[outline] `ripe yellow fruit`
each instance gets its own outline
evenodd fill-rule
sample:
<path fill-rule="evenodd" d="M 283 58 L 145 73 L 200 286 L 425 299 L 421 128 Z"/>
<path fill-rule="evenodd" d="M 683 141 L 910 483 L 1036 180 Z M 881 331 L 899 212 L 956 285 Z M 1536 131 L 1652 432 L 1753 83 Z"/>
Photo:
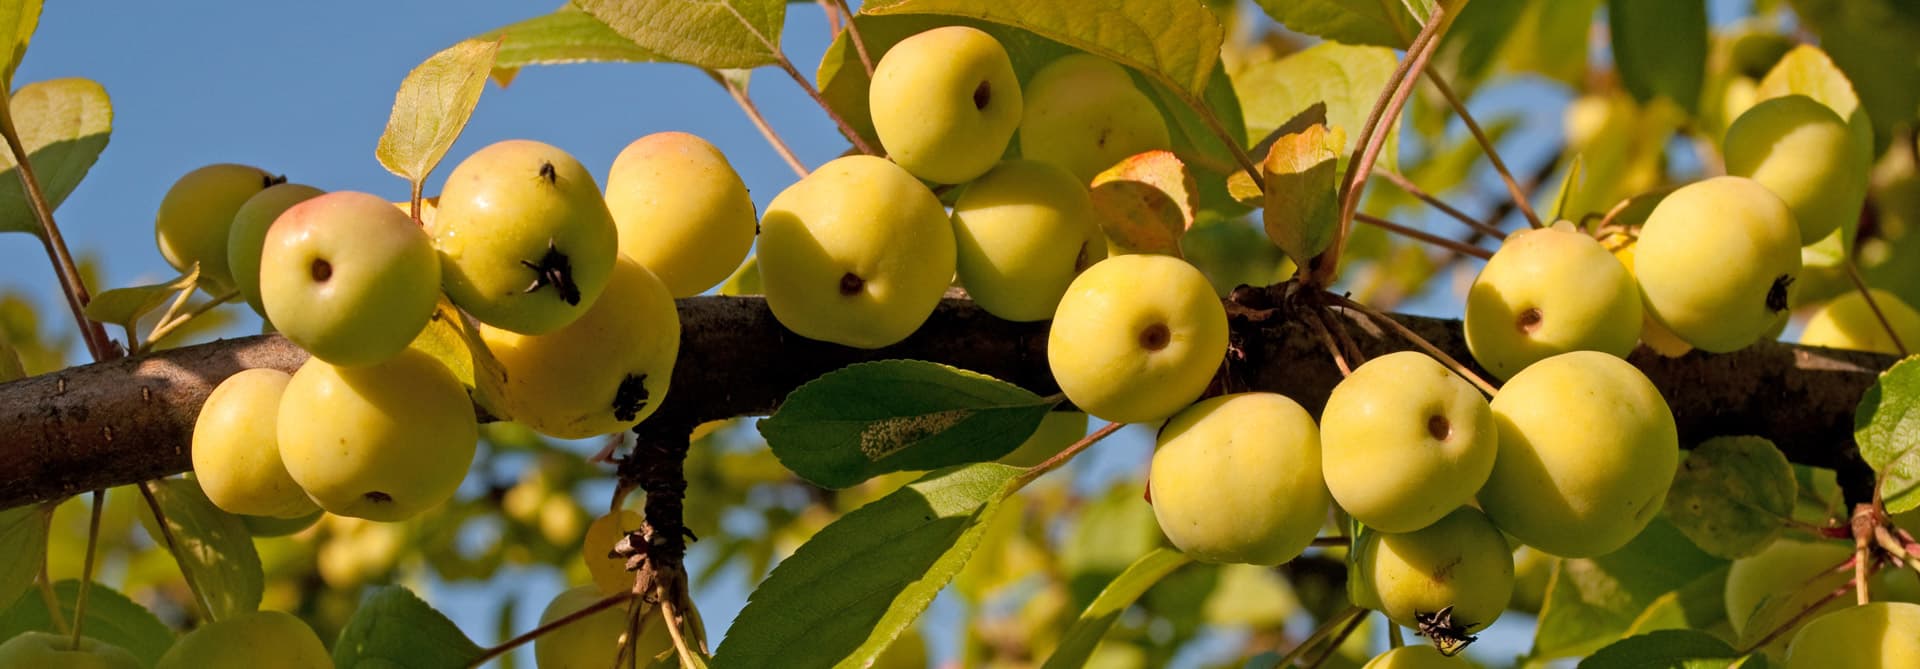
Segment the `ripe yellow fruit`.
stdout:
<path fill-rule="evenodd" d="M 613 274 L 600 298 L 585 314 L 562 328 L 542 335 L 524 335 L 483 324 L 479 335 L 506 371 L 505 400 L 511 418 L 549 436 L 572 439 L 612 433 L 633 427 L 656 410 L 666 396 L 679 347 L 680 327 L 675 303 L 666 286 L 645 268 L 624 256 L 618 259 Z"/>
<path fill-rule="evenodd" d="M 1198 561 L 1278 565 L 1301 554 L 1327 520 L 1329 497 L 1320 478 L 1320 440 L 1311 416 L 1293 400 L 1274 393 L 1243 393 L 1204 400 L 1171 417 L 1159 435 L 1148 478 L 1149 495 L 1158 525 L 1175 546 Z"/>
<path fill-rule="evenodd" d="M 280 401 L 291 376 L 275 369 L 247 369 L 225 379 L 209 395 L 196 420 L 192 438 L 194 476 L 211 502 L 230 513 L 279 518 L 298 518 L 320 510 L 290 476 L 282 462 L 277 441 L 277 423 Z"/>
<path fill-rule="evenodd" d="M 628 632 L 629 608 L 637 603 L 629 599 L 627 604 L 611 606 L 534 639 L 534 649 L 537 669 L 602 669 L 615 666 L 622 640 Z M 640 635 L 629 652 L 636 653 L 642 667 L 649 665 L 652 658 L 672 650 L 672 641 L 661 614 L 657 610 L 648 613 L 643 621 Z M 604 597 L 594 585 L 583 585 L 566 590 L 554 598 L 542 613 L 541 623 L 545 624 L 586 608 Z"/>
<path fill-rule="evenodd" d="M 1032 467 L 1051 457 L 1088 434 L 1088 415 L 1082 412 L 1051 411 L 1045 416 L 1036 431 L 1012 451 L 998 459 L 999 463 L 1021 467 Z"/>
<path fill-rule="evenodd" d="M 1636 368 L 1618 357 L 1591 351 L 1575 351 L 1539 361 L 1507 381 L 1491 404 L 1499 434 L 1494 468 L 1477 496 L 1482 508 L 1499 528 L 1526 544 L 1560 557 L 1591 557 L 1618 550 L 1641 531 L 1662 506 L 1678 464 L 1677 426 L 1660 391 Z"/>
<path fill-rule="evenodd" d="M 1846 122 L 1827 106 L 1804 95 L 1790 95 L 1761 101 L 1739 115 L 1728 128 L 1723 145 L 1727 174 L 1751 178 L 1785 201 L 1797 221 L 1802 243 L 1810 244 L 1825 238 L 1844 223 L 1858 218 L 1867 190 L 1871 157 L 1860 153 Z"/>
<path fill-rule="evenodd" d="M 1394 623 L 1415 628 L 1451 606 L 1451 623 L 1458 629 L 1469 633 L 1483 629 L 1500 617 L 1509 602 L 1515 577 L 1510 547 L 1501 532 L 1479 510 L 1462 506 L 1430 526 L 1410 533 L 1386 533 L 1367 527 L 1354 541 L 1353 578 L 1349 583 L 1350 596 L 1356 604 L 1384 612 Z"/>
<path fill-rule="evenodd" d="M 848 156 L 828 162 L 775 197 L 764 213 L 758 259 L 768 306 L 782 325 L 803 337 L 861 348 L 879 348 L 899 342 L 919 327 L 932 312 L 955 275 L 955 245 L 952 226 L 942 205 L 925 186 L 895 164 L 872 156 Z"/>
<path fill-rule="evenodd" d="M 1800 336 L 1800 344 L 1807 345 L 1869 351 L 1898 356 L 1898 349 L 1872 308 L 1877 306 L 1909 352 L 1920 352 L 1920 313 L 1891 292 L 1879 289 L 1871 289 L 1874 303 L 1871 307 L 1859 291 L 1847 292 L 1822 305 L 1808 321 Z"/>
<path fill-rule="evenodd" d="M 629 532 L 640 529 L 644 522 L 644 517 L 632 510 L 623 509 L 596 518 L 586 529 L 582 551 L 582 558 L 600 594 L 610 595 L 631 590 L 635 584 L 635 574 L 626 570 L 626 558 L 609 555 L 613 547 Z"/>
<path fill-rule="evenodd" d="M 1644 308 L 1644 296 L 1642 296 L 1642 323 L 1640 333 L 1641 343 L 1663 356 L 1671 358 L 1683 356 L 1694 348 L 1657 321 Z M 1612 233 L 1603 243 L 1630 273 L 1634 273 L 1634 251 L 1637 239 L 1621 233 Z M 1639 283 L 1636 277 L 1635 282 L 1637 288 Z"/>
<path fill-rule="evenodd" d="M 1635 249 L 1634 273 L 1639 282 L 1648 313 L 1687 343 L 1707 352 L 1730 352 L 1750 345 L 1786 317 L 1790 289 L 1802 267 L 1798 226 L 1786 203 L 1759 183 L 1742 177 L 1714 177 L 1682 187 L 1659 201 L 1642 228 Z"/>
<path fill-rule="evenodd" d="M 1228 344 L 1227 315 L 1203 273 L 1181 259 L 1160 255 L 1123 255 L 1104 259 L 1074 279 L 1060 302 L 1050 329 L 1048 360 L 1053 376 L 1067 397 L 1081 410 L 1110 422 L 1147 423 L 1163 419 L 1196 400 L 1205 390 L 1222 361 Z"/>
<path fill-rule="evenodd" d="M 244 300 L 258 315 L 266 316 L 259 283 L 262 253 L 268 231 L 276 219 L 290 207 L 325 193 L 319 189 L 302 184 L 284 183 L 275 185 L 257 193 L 245 201 L 235 213 L 227 243 L 227 263 L 235 284 Z"/>
<path fill-rule="evenodd" d="M 1107 59 L 1078 52 L 1058 59 L 1038 71 L 1027 83 L 1019 136 L 1022 157 L 1054 164 L 1070 172 L 1082 185 L 1123 159 L 1149 150 L 1170 149 L 1172 145 L 1167 125 L 1154 102 L 1139 90 L 1125 69 Z"/>
<path fill-rule="evenodd" d="M 507 140 L 485 147 L 465 159 L 449 174 L 429 229 L 441 257 L 443 289 L 454 303 L 482 322 L 521 333 L 538 334 L 558 329 L 584 313 L 599 296 L 611 272 L 617 250 L 617 230 L 596 181 L 574 157 L 553 146 L 529 140 Z"/>
<path fill-rule="evenodd" d="M 1796 633 L 1789 647 L 1786 665 L 1787 669 L 1891 669 L 1920 666 L 1920 604 L 1883 602 L 1847 608 L 1815 618 Z"/>
<path fill-rule="evenodd" d="M 311 627 L 295 616 L 280 611 L 262 610 L 242 614 L 205 624 L 179 639 L 158 661 L 155 669 L 251 669 L 262 666 L 263 660 L 270 660 L 270 666 L 287 669 L 328 669 L 334 666 L 332 657 Z"/>
<path fill-rule="evenodd" d="M 1538 360 L 1574 350 L 1596 350 L 1624 358 L 1633 350 L 1640 336 L 1643 315 L 1641 293 L 1631 273 L 1595 239 L 1572 228 L 1556 226 L 1544 229 L 1524 230 L 1508 237 L 1476 278 L 1468 292 L 1464 326 L 1466 343 L 1476 362 L 1503 380 Z"/>
<path fill-rule="evenodd" d="M 1492 413 L 1480 391 L 1425 353 L 1403 350 L 1367 361 L 1334 388 L 1321 415 L 1322 473 L 1334 500 L 1358 521 L 1386 532 L 1410 532 L 1427 526 L 1470 501 L 1490 474 L 1498 448 Z"/>
<path fill-rule="evenodd" d="M 71 636 L 40 631 L 27 631 L 0 643 L 0 669 L 142 669 L 142 662 L 125 649 L 88 637 L 81 637 L 79 649 L 73 649 Z"/>
<path fill-rule="evenodd" d="M 676 298 L 698 295 L 727 278 L 751 251 L 758 224 L 753 202 L 740 176 L 716 147 L 698 136 L 681 132 L 662 132 L 645 136 L 628 145 L 615 159 L 606 181 L 606 202 L 618 229 L 620 252 L 653 272 Z"/>
<path fill-rule="evenodd" d="M 1390 650 L 1372 659 L 1361 669 L 1470 669 L 1475 666 L 1460 658 L 1444 655 L 1432 645 L 1421 643 Z"/>
<path fill-rule="evenodd" d="M 957 245 L 957 267 L 959 279 L 979 306 L 995 316 L 1012 321 L 1036 321 L 1051 318 L 1061 297 L 1077 274 L 1106 256 L 1106 237 L 1098 225 L 1086 185 L 1061 169 L 1045 163 L 1019 160 L 1003 162 L 967 186 L 954 205 L 952 218 Z"/>
<path fill-rule="evenodd" d="M 228 264 L 227 244 L 236 213 L 250 197 L 285 180 L 260 169 L 244 165 L 223 163 L 204 166 L 186 174 L 173 184 L 163 198 L 155 218 L 156 241 L 162 256 L 174 269 L 184 272 L 196 263 L 200 265 L 200 282 L 210 293 L 219 294 L 231 289 L 233 280 Z"/>
<path fill-rule="evenodd" d="M 438 303 L 441 265 L 426 235 L 409 219 L 380 198 L 360 192 L 335 192 L 315 197 L 290 207 L 268 231 L 261 256 L 260 281 L 264 309 L 278 331 L 313 355 L 336 365 L 363 365 L 386 359 L 409 345 L 425 327 Z"/>
<path fill-rule="evenodd" d="M 1019 83 L 1004 47 L 988 33 L 972 27 L 948 26 L 928 30 L 902 40 L 886 52 L 875 67 L 868 100 L 875 131 L 889 157 L 916 177 L 937 183 L 954 184 L 971 181 L 998 163 L 1020 122 L 1023 104 Z"/>
<path fill-rule="evenodd" d="M 333 514 L 383 521 L 403 520 L 450 499 L 474 458 L 478 430 L 472 405 L 461 383 L 438 361 L 417 349 L 406 349 L 387 360 L 366 366 L 340 367 L 315 358 L 304 364 L 293 376 L 282 397 L 278 433 L 281 455 L 289 474 L 324 509 Z"/>

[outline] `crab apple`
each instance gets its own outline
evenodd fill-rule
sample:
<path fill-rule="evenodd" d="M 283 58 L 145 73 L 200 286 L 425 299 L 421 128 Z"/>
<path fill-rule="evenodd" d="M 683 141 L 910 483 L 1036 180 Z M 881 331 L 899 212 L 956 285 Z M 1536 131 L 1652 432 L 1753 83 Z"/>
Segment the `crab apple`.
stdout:
<path fill-rule="evenodd" d="M 260 288 L 267 316 L 279 332 L 313 355 L 336 365 L 363 365 L 386 359 L 406 347 L 425 328 L 438 302 L 441 264 L 424 232 L 382 199 L 364 193 L 335 191 L 291 206 L 268 230 L 261 257 Z"/>
<path fill-rule="evenodd" d="M 320 510 L 288 473 L 281 460 L 277 439 L 277 421 L 280 401 L 291 376 L 276 369 L 258 368 L 241 371 L 220 382 L 202 406 L 193 430 L 191 454 L 194 474 L 208 498 L 217 506 L 230 513 L 277 518 L 300 518 Z"/>
<path fill-rule="evenodd" d="M 1510 599 L 1515 577 L 1510 545 L 1497 527 L 1481 512 L 1471 507 L 1459 507 L 1433 524 L 1410 533 L 1390 533 L 1367 527 L 1355 538 L 1352 550 L 1353 578 L 1349 582 L 1350 597 L 1358 605 L 1378 610 L 1398 624 L 1420 630 L 1436 626 L 1467 633 L 1483 629 L 1500 617 Z"/>
<path fill-rule="evenodd" d="M 1900 352 L 1873 309 L 1876 305 L 1904 346 L 1910 351 L 1920 351 L 1920 313 L 1891 292 L 1872 288 L 1873 305 L 1869 305 L 1862 293 L 1854 291 L 1837 296 L 1819 308 L 1808 321 L 1800 336 L 1800 344 L 1846 349 L 1870 351 L 1896 356 Z"/>
<path fill-rule="evenodd" d="M 461 162 L 447 177 L 429 230 L 442 259 L 442 285 L 452 302 L 485 324 L 527 334 L 540 334 L 560 328 L 585 312 L 598 297 L 612 270 L 619 240 L 616 226 L 595 180 L 575 158 L 554 146 L 530 140 L 507 140 L 482 148 Z"/>
<path fill-rule="evenodd" d="M 174 183 L 163 197 L 155 218 L 156 241 L 163 258 L 176 269 L 184 273 L 197 262 L 200 268 L 200 283 L 212 292 L 224 292 L 232 287 L 233 278 L 228 265 L 228 243 L 230 230 L 238 210 L 252 196 L 285 180 L 256 167 L 227 163 L 204 166 L 189 172 Z"/>
<path fill-rule="evenodd" d="M 1920 666 L 1920 604 L 1892 602 L 1872 602 L 1867 604 L 1846 608 L 1814 618 L 1797 632 L 1789 646 L 1785 665 L 1787 669 L 1885 669 Z"/>
<path fill-rule="evenodd" d="M 1728 352 L 1747 347 L 1787 316 L 1789 290 L 1802 268 L 1799 229 L 1787 204 L 1759 183 L 1743 177 L 1727 176 L 1706 179 L 1677 189 L 1657 204 L 1642 227 L 1635 249 L 1634 273 L 1639 282 L 1647 311 L 1654 319 L 1692 346 L 1708 352 Z"/>
<path fill-rule="evenodd" d="M 635 602 L 631 599 L 627 604 L 610 606 L 535 638 L 534 650 L 537 669 L 601 669 L 614 666 L 629 627 L 629 609 Z M 660 612 L 645 615 L 639 636 L 628 651 L 645 666 L 655 657 L 673 649 L 672 640 Z M 582 585 L 563 591 L 551 601 L 540 617 L 543 625 L 585 609 L 605 597 L 594 585 Z"/>
<path fill-rule="evenodd" d="M 1723 144 L 1727 174 L 1753 179 L 1782 199 L 1793 213 L 1803 244 L 1817 242 L 1859 215 L 1867 190 L 1871 157 L 1861 154 L 1846 122 L 1829 107 L 1804 95 L 1790 95 L 1765 100 L 1744 111 L 1728 127 Z"/>
<path fill-rule="evenodd" d="M 282 183 L 270 187 L 257 193 L 245 201 L 235 213 L 227 242 L 227 264 L 237 289 L 244 300 L 259 316 L 266 316 L 259 283 L 262 253 L 268 231 L 276 219 L 290 207 L 323 194 L 323 190 L 302 184 Z"/>
<path fill-rule="evenodd" d="M 1012 451 L 998 459 L 999 463 L 1021 467 L 1032 467 L 1046 460 L 1084 437 L 1088 434 L 1088 415 L 1081 412 L 1052 411 L 1045 416 L 1036 431 Z"/>
<path fill-rule="evenodd" d="M 1593 350 L 1624 357 L 1632 351 L 1640 337 L 1643 312 L 1640 290 L 1626 267 L 1593 238 L 1566 225 L 1523 231 L 1508 237 L 1474 280 L 1466 299 L 1464 331 L 1469 350 L 1480 365 L 1501 379 L 1509 378 L 1535 361 L 1574 350 Z"/>
<path fill-rule="evenodd" d="M 1678 465 L 1678 441 L 1674 417 L 1658 389 L 1635 367 L 1619 357 L 1592 351 L 1577 351 L 1551 357 L 1530 366 L 1505 383 L 1491 405 L 1498 431 L 1498 448 L 1492 472 L 1477 496 L 1482 508 L 1497 526 L 1523 543 L 1560 557 L 1590 557 L 1613 552 L 1638 535 L 1661 507 Z"/>
<path fill-rule="evenodd" d="M 573 439 L 618 432 L 631 428 L 656 410 L 667 394 L 680 342 L 680 326 L 674 300 L 666 285 L 634 260 L 621 256 L 601 296 L 586 313 L 560 329 L 542 335 L 525 335 L 482 324 L 479 335 L 505 370 L 504 397 L 511 418 L 549 436 Z"/>
<path fill-rule="evenodd" d="M 1157 422 L 1190 404 L 1204 392 L 1226 354 L 1228 335 L 1225 311 L 1205 276 L 1190 264 L 1171 256 L 1142 254 L 1108 257 L 1075 278 L 1060 301 L 1050 328 L 1047 357 L 1052 374 L 1070 401 L 1088 414 L 1112 422 Z"/>
<path fill-rule="evenodd" d="M 1368 360 L 1333 388 L 1321 416 L 1322 472 L 1334 500 L 1358 521 L 1386 532 L 1408 532 L 1426 527 L 1471 500 L 1491 471 L 1498 447 L 1491 409 L 1478 389 L 1429 356 L 1419 352 L 1403 351 Z"/>
<path fill-rule="evenodd" d="M 1149 498 L 1160 528 L 1176 547 L 1198 561 L 1278 565 L 1303 553 L 1327 518 L 1329 497 L 1319 475 L 1320 441 L 1313 419 L 1299 404 L 1284 396 L 1271 393 L 1245 393 L 1205 399 L 1173 416 L 1161 430 L 1148 475 Z"/>
<path fill-rule="evenodd" d="M 450 499 L 474 458 L 477 440 L 477 425 L 471 401 L 460 381 L 442 364 L 427 354 L 411 347 L 383 361 L 365 366 L 340 367 L 314 357 L 301 366 L 287 385 L 280 406 L 277 432 L 281 455 L 289 474 L 322 508 L 334 514 L 380 521 L 400 521 Z"/>
<path fill-rule="evenodd" d="M 25 631 L 0 644 L 0 667 L 14 669 L 143 669 L 141 661 L 125 649 L 88 637 L 81 637 L 78 649 L 74 648 L 73 638 L 69 635 L 40 631 Z"/>
<path fill-rule="evenodd" d="M 873 156 L 849 156 L 830 161 L 776 196 L 763 214 L 758 259 L 768 307 L 783 326 L 804 337 L 861 348 L 879 348 L 899 342 L 917 329 L 931 314 L 954 277 L 956 252 L 953 230 L 944 207 L 925 186 L 895 164 Z"/>
<path fill-rule="evenodd" d="M 1445 655 L 1430 644 L 1415 644 L 1390 650 L 1372 659 L 1361 669 L 1470 669 L 1475 666 L 1461 658 Z"/>
<path fill-rule="evenodd" d="M 937 183 L 954 184 L 969 182 L 984 173 L 1000 160 L 1021 120 L 1023 103 L 1020 86 L 1007 52 L 995 38 L 980 29 L 962 26 L 942 26 L 910 36 L 891 47 L 875 66 L 869 93 L 869 107 L 876 135 L 891 159 L 916 177 Z"/>
<path fill-rule="evenodd" d="M 757 228 L 757 215 L 745 184 L 723 154 L 705 139 L 683 132 L 661 132 L 645 136 L 629 144 L 616 156 L 606 181 L 606 203 L 618 230 L 620 252 L 655 273 L 675 298 L 698 295 L 727 278 L 743 262 L 752 247 Z"/>
<path fill-rule="evenodd" d="M 281 611 L 260 610 L 236 615 L 205 624 L 180 638 L 158 661 L 155 669 L 253 669 L 269 658 L 271 666 L 289 669 L 329 669 L 334 666 L 332 657 L 312 628 L 295 616 Z"/>
<path fill-rule="evenodd" d="M 1111 61 L 1091 54 L 1077 53 L 1057 59 L 1038 71 L 1027 83 L 1019 133 L 1020 154 L 1026 158 L 1054 164 L 1070 172 L 1082 185 L 1090 182 L 1095 176 L 1125 158 L 1147 151 L 1172 148 L 1170 133 L 1157 105 L 1136 87 L 1126 70 Z"/>
<path fill-rule="evenodd" d="M 953 208 L 952 218 L 957 246 L 957 274 L 976 304 L 994 315 L 1010 321 L 1037 321 L 1051 318 L 1062 295 L 1077 274 L 1106 256 L 1106 238 L 1096 221 L 1091 199 L 1085 184 L 1057 167 L 1036 161 L 1016 160 L 1001 163 L 965 187 Z"/>

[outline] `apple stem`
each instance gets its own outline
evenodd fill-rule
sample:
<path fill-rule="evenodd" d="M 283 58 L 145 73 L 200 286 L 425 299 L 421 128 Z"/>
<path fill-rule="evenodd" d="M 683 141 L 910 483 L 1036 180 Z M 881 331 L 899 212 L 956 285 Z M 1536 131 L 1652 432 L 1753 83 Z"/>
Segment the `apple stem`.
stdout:
<path fill-rule="evenodd" d="M 53 216 L 53 211 L 42 190 L 25 147 L 21 141 L 11 113 L 9 100 L 5 92 L 0 92 L 0 136 L 4 136 L 18 170 L 18 175 L 32 210 L 40 225 L 40 236 L 64 295 L 90 354 L 96 362 L 116 358 L 118 352 L 100 323 L 90 320 L 84 312 L 90 299 L 89 293 Z"/>
<path fill-rule="evenodd" d="M 1331 355 L 1338 370 L 1343 378 L 1351 376 L 1353 367 L 1332 335 L 1326 322 L 1321 317 L 1317 309 L 1306 309 L 1304 313 L 1304 319 L 1319 337 Z"/>
<path fill-rule="evenodd" d="M 1405 642 L 1402 629 L 1398 624 L 1389 620 L 1387 623 L 1387 629 L 1389 648 L 1396 649 L 1404 646 Z"/>
<path fill-rule="evenodd" d="M 81 578 L 76 596 L 72 633 L 71 650 L 80 651 L 83 634 L 84 615 L 96 560 L 96 553 L 104 503 L 105 489 L 96 489 L 92 493 L 88 538 L 83 561 Z M 58 618 L 56 609 L 49 611 L 49 618 Z"/>
<path fill-rule="evenodd" d="M 58 597 L 53 588 L 46 559 L 42 559 L 37 580 L 37 586 L 56 633 L 64 636 L 68 634 L 70 629 L 66 620 L 56 613 L 60 610 Z M 50 534 L 53 511 L 57 504 L 50 503 L 43 507 L 42 512 L 43 534 Z"/>
<path fill-rule="evenodd" d="M 746 91 L 713 70 L 705 70 L 709 77 L 724 88 L 746 114 L 756 128 L 772 147 L 800 178 L 805 178 L 808 174 L 808 170 L 782 138 L 767 122 L 755 103 L 751 100 Z"/>
<path fill-rule="evenodd" d="M 1106 425 L 1067 447 L 1055 455 L 1017 475 L 1012 482 L 1009 489 L 1014 490 L 1024 487 L 1041 476 L 1062 466 L 1082 451 L 1115 432 L 1127 424 L 1114 422 Z"/>
<path fill-rule="evenodd" d="M 607 596 L 579 610 L 539 626 L 527 632 L 489 648 L 466 666 L 477 667 L 518 647 L 532 641 L 545 634 L 592 615 L 613 606 L 621 604 L 635 597 L 635 593 L 628 591 Z"/>
<path fill-rule="evenodd" d="M 1903 358 L 1908 357 L 1911 353 L 1889 320 L 1883 312 L 1851 257 L 1843 259 L 1842 264 L 1850 280 L 1861 295 L 1894 346 L 1899 355 Z"/>
<path fill-rule="evenodd" d="M 857 27 L 854 14 L 847 0 L 831 0 L 845 17 L 845 30 L 853 43 L 867 76 L 870 80 L 874 73 L 874 65 L 864 41 Z"/>
<path fill-rule="evenodd" d="M 1349 622 L 1326 643 L 1326 650 L 1313 661 L 1304 669 L 1317 669 L 1323 665 L 1357 629 L 1367 616 L 1368 612 L 1364 609 L 1358 614 L 1353 616 Z"/>
<path fill-rule="evenodd" d="M 151 489 L 151 481 L 143 481 L 137 484 L 149 509 L 155 518 L 155 523 L 169 552 L 174 558 L 181 571 L 183 579 L 193 595 L 193 599 L 202 620 L 210 622 L 215 620 L 213 608 L 198 584 L 191 569 L 187 568 L 181 554 L 179 546 L 168 524 L 166 516 Z"/>
<path fill-rule="evenodd" d="M 1378 217 L 1356 212 L 1353 219 L 1397 234 L 1462 254 L 1485 260 L 1492 258 L 1492 252 L 1483 248 L 1401 225 Z"/>
<path fill-rule="evenodd" d="M 1358 606 L 1349 606 L 1347 609 L 1330 617 L 1318 628 L 1298 644 L 1277 662 L 1272 666 L 1281 667 L 1288 667 L 1305 656 L 1306 652 L 1341 629 L 1346 622 L 1363 620 L 1368 610 Z"/>
<path fill-rule="evenodd" d="M 1480 222 L 1462 211 L 1426 191 L 1406 177 L 1392 170 L 1376 167 L 1374 174 L 1383 177 L 1403 191 L 1466 225 L 1476 231 L 1497 238 L 1504 237 L 1506 233 L 1495 226 Z"/>
<path fill-rule="evenodd" d="M 1423 62 L 1422 71 L 1450 105 L 1474 138 L 1480 145 L 1521 211 L 1533 229 L 1545 227 L 1538 215 L 1533 209 L 1521 186 L 1500 156 L 1493 143 L 1473 117 L 1464 103 L 1438 73 L 1425 67 Z"/>
<path fill-rule="evenodd" d="M 1341 307 L 1360 312 L 1378 323 L 1394 331 L 1430 355 L 1434 356 L 1481 390 L 1490 397 L 1497 395 L 1497 387 L 1442 350 L 1390 316 L 1356 301 L 1332 292 L 1322 293 Z"/>

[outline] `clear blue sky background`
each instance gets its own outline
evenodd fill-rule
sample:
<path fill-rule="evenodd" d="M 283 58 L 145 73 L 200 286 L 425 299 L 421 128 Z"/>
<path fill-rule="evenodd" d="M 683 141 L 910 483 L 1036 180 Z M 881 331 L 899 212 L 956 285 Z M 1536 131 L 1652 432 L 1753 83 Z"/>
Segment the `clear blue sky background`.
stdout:
<path fill-rule="evenodd" d="M 548 11 L 559 2 L 350 0 L 319 2 L 50 2 L 16 81 L 23 83 L 61 77 L 88 77 L 103 84 L 114 102 L 115 122 L 111 142 L 90 174 L 56 215 L 75 253 L 104 259 L 106 288 L 152 282 L 173 276 L 153 243 L 152 216 L 165 190 L 180 174 L 212 162 L 247 162 L 327 190 L 363 190 L 396 200 L 406 197 L 406 183 L 382 169 L 373 155 L 397 86 L 406 72 L 431 54 L 466 37 Z M 566 149 L 602 180 L 613 158 L 629 141 L 654 131 L 681 130 L 704 136 L 728 155 L 761 206 L 794 178 L 720 88 L 693 68 L 662 64 L 583 64 L 527 69 L 507 90 L 489 85 L 470 124 L 427 189 L 430 194 L 453 163 L 486 144 L 509 138 L 538 139 Z M 477 588 L 433 588 L 426 594 L 483 645 L 497 641 L 495 616 L 501 596 L 523 596 L 515 628 L 527 629 L 560 582 L 550 574 L 533 573 Z M 793 83 L 771 68 L 756 72 L 752 94 L 807 165 L 818 165 L 845 149 L 832 126 Z M 25 291 L 42 306 L 43 323 L 70 330 L 40 244 L 28 235 L 0 236 L 0 288 Z M 1474 108 L 1485 115 L 1524 110 L 1529 129 L 1509 137 L 1512 144 L 1556 142 L 1563 93 L 1533 89 L 1478 100 Z M 825 20 L 816 4 L 790 4 L 783 44 L 794 62 L 809 75 L 828 42 Z M 1084 467 L 1097 477 L 1136 476 L 1149 444 L 1143 434 L 1117 440 Z M 731 577 L 700 597 L 716 634 L 737 610 L 751 584 Z M 1419 313 L 1458 314 L 1457 297 L 1409 304 Z M 934 629 L 950 630 L 959 613 L 949 602 L 936 605 Z M 1494 657 L 1524 651 L 1524 637 L 1484 644 Z M 1740 0 L 1711 2 L 1718 24 L 1747 4 Z M 938 633 L 932 635 L 937 651 L 952 648 Z M 1500 625 L 1521 633 L 1527 623 L 1517 620 Z"/>

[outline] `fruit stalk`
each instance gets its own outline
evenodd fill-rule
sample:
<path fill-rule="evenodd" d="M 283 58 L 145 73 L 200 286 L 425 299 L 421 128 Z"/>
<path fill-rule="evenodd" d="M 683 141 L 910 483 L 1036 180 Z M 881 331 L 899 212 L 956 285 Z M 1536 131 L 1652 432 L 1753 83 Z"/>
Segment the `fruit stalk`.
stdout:
<path fill-rule="evenodd" d="M 610 595 L 580 610 L 549 622 L 488 649 L 470 663 L 468 667 L 477 667 L 518 647 L 530 642 L 547 633 L 629 600 L 636 596 L 631 592 L 623 592 Z"/>
<path fill-rule="evenodd" d="M 1500 156 L 1493 143 L 1470 113 L 1464 103 L 1439 73 L 1423 66 L 1422 71 L 1446 100 L 1481 147 L 1506 186 L 1511 196 L 1533 228 L 1545 227 L 1542 221 L 1532 207 L 1521 186 Z"/>
<path fill-rule="evenodd" d="M 808 170 L 785 142 L 768 123 L 746 91 L 713 70 L 705 70 L 711 79 L 723 87 L 747 115 L 756 128 L 780 156 L 794 171 L 799 178 L 805 178 L 808 174 Z"/>

